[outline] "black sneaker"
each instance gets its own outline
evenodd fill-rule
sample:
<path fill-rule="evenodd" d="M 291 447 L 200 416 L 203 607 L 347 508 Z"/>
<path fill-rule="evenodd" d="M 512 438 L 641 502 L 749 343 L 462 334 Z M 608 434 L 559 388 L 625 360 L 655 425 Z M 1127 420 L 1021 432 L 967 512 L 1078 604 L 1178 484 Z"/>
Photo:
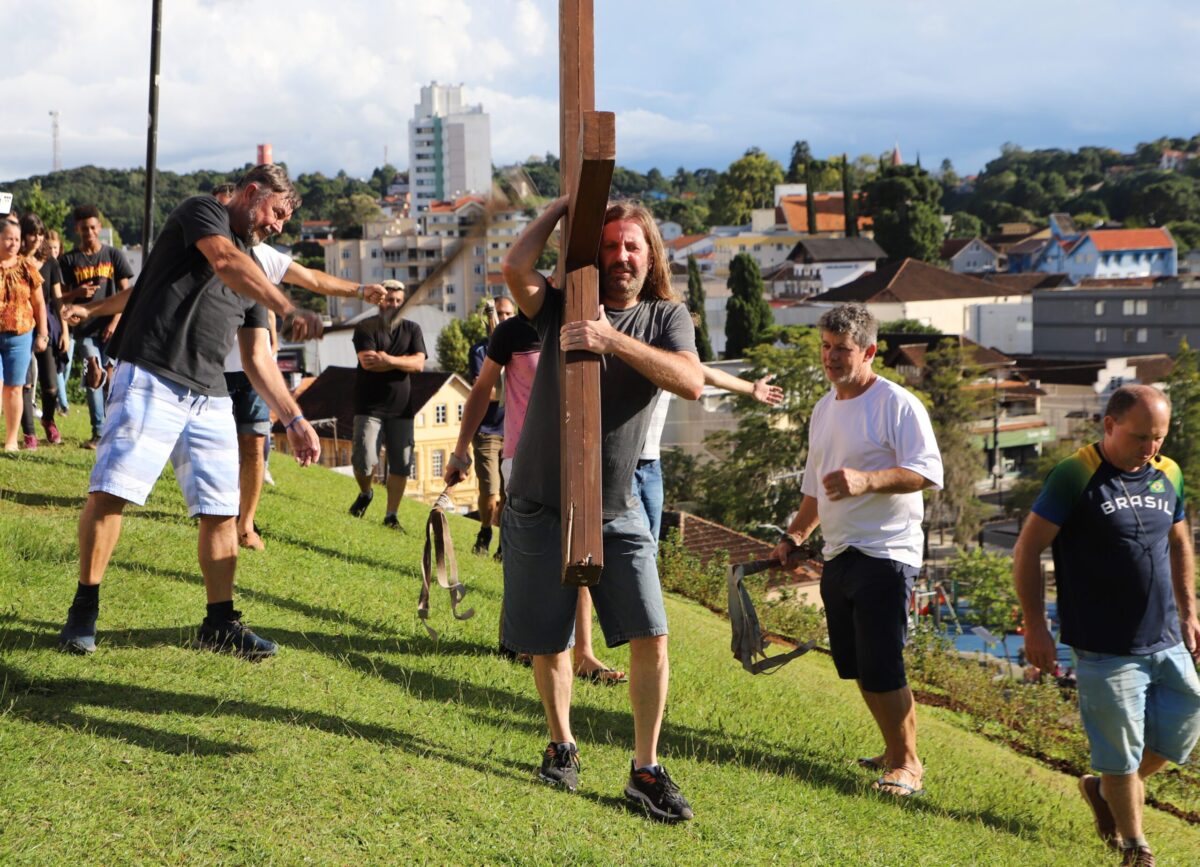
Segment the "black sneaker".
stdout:
<path fill-rule="evenodd" d="M 234 611 L 234 618 L 225 624 L 214 625 L 206 618 L 200 626 L 197 637 L 197 648 L 223 652 L 227 652 L 252 660 L 267 658 L 276 654 L 278 647 L 274 642 L 261 638 L 241 623 L 240 612 Z"/>
<path fill-rule="evenodd" d="M 73 604 L 69 610 L 66 623 L 60 632 L 59 641 L 59 649 L 64 652 L 82 655 L 92 654 L 96 648 L 95 637 L 98 608 L 82 609 Z"/>
<path fill-rule="evenodd" d="M 493 556 L 493 560 L 497 562 L 503 562 L 502 547 L 502 541 L 498 546 Z"/>
<path fill-rule="evenodd" d="M 403 529 L 398 520 L 398 516 L 393 514 L 394 515 L 386 515 L 382 523 L 385 528 L 394 529 L 403 532 Z"/>
<path fill-rule="evenodd" d="M 659 765 L 656 771 L 634 768 L 632 760 L 630 779 L 625 789 L 625 794 L 627 801 L 643 808 L 652 818 L 665 822 L 687 821 L 693 819 L 693 810 L 663 766 Z"/>
<path fill-rule="evenodd" d="M 491 538 L 490 527 L 486 534 L 482 529 L 477 535 L 472 551 L 474 555 L 486 556 L 489 550 Z"/>
<path fill-rule="evenodd" d="M 364 493 L 360 493 L 349 509 L 349 514 L 355 517 L 362 517 L 373 499 L 373 488 Z"/>
<path fill-rule="evenodd" d="M 577 747 L 573 744 L 560 745 L 551 741 L 545 750 L 538 778 L 548 784 L 563 788 L 568 792 L 573 793 L 577 792 L 580 763 Z"/>

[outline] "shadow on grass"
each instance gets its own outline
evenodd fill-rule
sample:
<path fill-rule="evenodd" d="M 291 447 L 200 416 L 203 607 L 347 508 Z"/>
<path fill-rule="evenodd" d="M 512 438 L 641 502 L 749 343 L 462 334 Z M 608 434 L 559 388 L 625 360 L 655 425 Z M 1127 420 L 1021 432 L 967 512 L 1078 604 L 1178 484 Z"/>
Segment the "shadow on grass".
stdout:
<path fill-rule="evenodd" d="M 33 507 L 53 507 L 81 509 L 86 501 L 86 496 L 74 497 L 0 489 L 0 500 L 9 500 L 18 504 Z"/>

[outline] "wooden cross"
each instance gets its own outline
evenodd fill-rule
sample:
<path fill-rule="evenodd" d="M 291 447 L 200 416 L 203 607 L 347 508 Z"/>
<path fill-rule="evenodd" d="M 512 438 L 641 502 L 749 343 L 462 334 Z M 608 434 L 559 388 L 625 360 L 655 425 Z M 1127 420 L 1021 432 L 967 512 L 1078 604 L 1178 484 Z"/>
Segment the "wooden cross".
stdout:
<path fill-rule="evenodd" d="M 595 320 L 599 314 L 599 272 L 596 266 L 615 157 L 615 114 L 595 111 L 593 0 L 559 0 L 560 50 L 560 186 L 571 198 L 562 228 L 562 241 L 556 283 L 565 290 L 564 322 Z M 600 396 L 600 358 L 593 353 L 560 351 L 560 435 L 563 584 L 588 587 L 599 582 L 603 567 Z"/>

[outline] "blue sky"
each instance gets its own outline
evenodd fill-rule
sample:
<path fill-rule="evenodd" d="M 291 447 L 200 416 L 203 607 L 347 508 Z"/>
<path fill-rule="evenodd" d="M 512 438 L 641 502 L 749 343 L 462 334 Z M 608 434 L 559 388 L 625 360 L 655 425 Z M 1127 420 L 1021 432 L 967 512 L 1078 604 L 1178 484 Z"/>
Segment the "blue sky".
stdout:
<path fill-rule="evenodd" d="M 1200 3 L 1172 0 L 975 3 L 968 0 L 846 0 L 839 4 L 789 0 L 746 0 L 739 4 L 698 0 L 597 0 L 597 107 L 618 112 L 618 162 L 635 168 L 723 167 L 753 145 L 784 161 L 795 139 L 808 139 L 817 155 L 880 153 L 898 141 L 908 161 L 919 151 L 927 167 L 949 156 L 962 174 L 979 169 L 1008 140 L 1029 148 L 1097 144 L 1124 149 L 1158 136 L 1200 133 L 1200 77 L 1193 58 L 1200 39 Z M 424 82 L 460 83 L 491 115 L 494 162 L 508 163 L 557 148 L 556 0 L 294 0 L 276 5 L 237 0 L 169 0 L 165 3 L 159 165 L 167 169 L 231 168 L 253 159 L 255 143 L 267 140 L 294 171 L 367 173 L 387 155 L 400 169 L 407 166 L 406 124 Z M 150 0 L 56 0 L 55 4 L 10 3 L 3 10 L 8 56 L 0 75 L 0 180 L 47 172 L 51 165 L 49 109 L 61 111 L 63 164 L 132 167 L 144 163 Z"/>

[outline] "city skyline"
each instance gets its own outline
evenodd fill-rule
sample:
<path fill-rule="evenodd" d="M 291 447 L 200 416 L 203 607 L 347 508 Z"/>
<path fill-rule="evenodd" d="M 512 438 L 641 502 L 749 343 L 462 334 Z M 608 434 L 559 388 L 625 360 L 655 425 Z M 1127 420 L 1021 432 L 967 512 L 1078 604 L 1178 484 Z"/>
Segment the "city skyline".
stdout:
<path fill-rule="evenodd" d="M 653 4 L 608 0 L 597 4 L 597 105 L 618 112 L 618 163 L 634 169 L 723 168 L 753 145 L 785 163 L 793 140 L 807 139 L 816 155 L 880 153 L 898 143 L 909 162 L 919 153 L 928 168 L 949 157 L 962 175 L 979 170 L 1009 140 L 1028 148 L 1097 145 L 1129 150 L 1139 141 L 1200 132 L 1200 80 L 1188 69 L 1189 50 L 1200 30 L 1200 14 L 1181 0 L 1152 0 L 1131 11 L 1116 2 L 1009 3 L 1004 10 L 961 9 L 944 0 L 851 3 L 835 9 L 764 0 L 733 9 L 667 0 Z M 556 8 L 553 0 L 444 1 L 434 9 L 413 0 L 398 0 L 381 10 L 367 0 L 348 0 L 336 7 L 299 0 L 276 18 L 229 0 L 177 0 L 164 9 L 159 168 L 177 171 L 235 168 L 253 159 L 255 144 L 268 141 L 292 170 L 366 175 L 385 158 L 400 169 L 408 168 L 407 122 L 422 85 L 462 83 L 466 102 L 481 103 L 492 119 L 492 160 L 500 165 L 557 150 Z M 63 166 L 135 167 L 144 164 L 150 4 L 132 0 L 103 4 L 66 0 L 49 8 L 17 7 L 5 14 L 16 38 L 0 80 L 7 96 L 4 128 L 0 130 L 0 180 L 48 173 L 52 159 L 50 110 L 60 112 Z"/>

